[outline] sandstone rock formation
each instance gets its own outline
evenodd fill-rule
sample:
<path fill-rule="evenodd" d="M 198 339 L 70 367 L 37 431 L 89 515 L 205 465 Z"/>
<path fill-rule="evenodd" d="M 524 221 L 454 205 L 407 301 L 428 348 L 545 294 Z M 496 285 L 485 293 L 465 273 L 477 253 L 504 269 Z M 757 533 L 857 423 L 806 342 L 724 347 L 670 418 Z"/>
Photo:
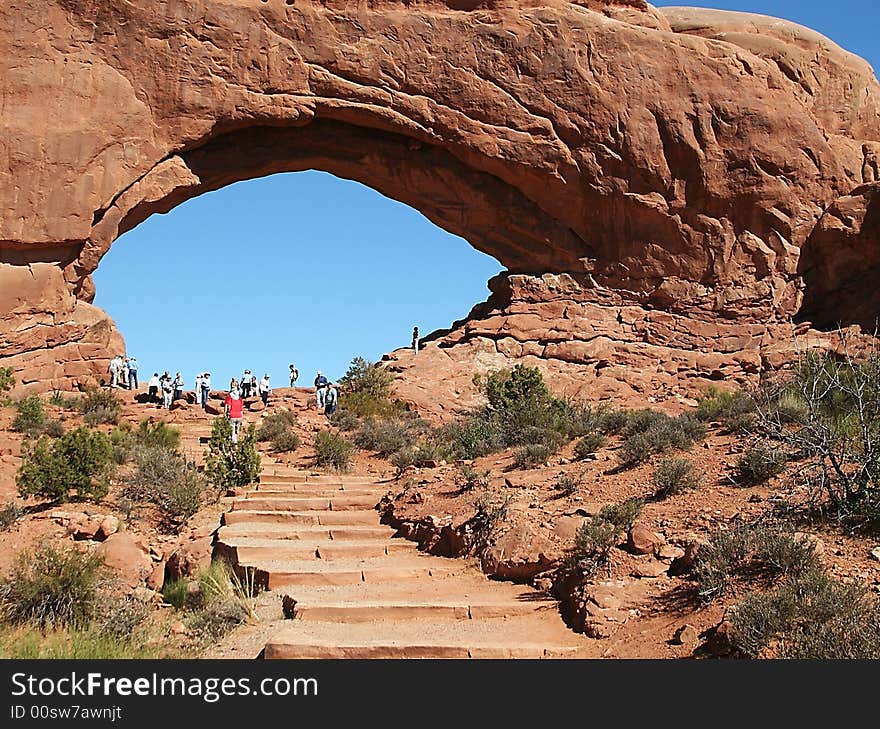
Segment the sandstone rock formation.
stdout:
<path fill-rule="evenodd" d="M 707 376 L 753 373 L 792 334 L 792 320 L 869 325 L 877 311 L 877 294 L 854 277 L 850 260 L 877 266 L 876 203 L 880 141 L 880 88 L 869 65 L 810 30 L 762 16 L 678 8 L 657 10 L 641 0 L 440 0 L 349 3 L 338 0 L 144 0 L 97 4 L 89 0 L 9 0 L 0 10 L 0 363 L 13 366 L 20 381 L 47 390 L 105 371 L 107 358 L 124 344 L 111 319 L 94 307 L 91 275 L 115 239 L 154 213 L 231 182 L 277 172 L 316 168 L 356 180 L 417 208 L 431 220 L 495 257 L 514 275 L 495 282 L 493 299 L 437 343 L 451 352 L 484 351 L 502 359 L 531 356 L 582 369 L 612 367 L 622 350 L 637 368 L 652 362 L 661 381 L 683 366 Z"/>

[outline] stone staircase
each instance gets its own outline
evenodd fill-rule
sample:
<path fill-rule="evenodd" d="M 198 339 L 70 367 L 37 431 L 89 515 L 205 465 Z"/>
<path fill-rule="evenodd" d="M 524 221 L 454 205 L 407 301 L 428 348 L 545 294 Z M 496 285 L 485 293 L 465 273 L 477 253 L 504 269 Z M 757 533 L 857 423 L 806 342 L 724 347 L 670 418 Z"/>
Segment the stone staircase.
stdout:
<path fill-rule="evenodd" d="M 489 580 L 469 562 L 425 555 L 411 542 L 394 536 L 394 529 L 381 524 L 375 506 L 387 490 L 386 486 L 364 477 L 314 474 L 279 464 L 266 464 L 258 484 L 244 495 L 234 499 L 219 531 L 214 554 L 229 559 L 234 566 L 252 570 L 259 586 L 288 595 L 296 602 L 292 615 L 266 643 L 262 653 L 265 658 L 506 658 L 574 657 L 583 655 L 586 640 L 568 630 L 559 617 L 556 603 L 530 588 Z"/>

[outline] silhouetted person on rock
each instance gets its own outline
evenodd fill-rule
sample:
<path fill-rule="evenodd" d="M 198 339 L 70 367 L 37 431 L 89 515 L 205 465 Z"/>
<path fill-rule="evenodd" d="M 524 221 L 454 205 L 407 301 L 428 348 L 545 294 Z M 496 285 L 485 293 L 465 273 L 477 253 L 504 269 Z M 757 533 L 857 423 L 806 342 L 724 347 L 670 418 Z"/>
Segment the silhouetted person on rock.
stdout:
<path fill-rule="evenodd" d="M 417 326 L 413 328 L 412 339 L 412 347 L 414 354 L 418 353 L 420 337 L 419 333 L 419 329 Z"/>
<path fill-rule="evenodd" d="M 293 388 L 299 376 L 299 372 L 297 368 L 296 368 L 294 364 L 289 364 L 290 380 L 290 387 Z"/>

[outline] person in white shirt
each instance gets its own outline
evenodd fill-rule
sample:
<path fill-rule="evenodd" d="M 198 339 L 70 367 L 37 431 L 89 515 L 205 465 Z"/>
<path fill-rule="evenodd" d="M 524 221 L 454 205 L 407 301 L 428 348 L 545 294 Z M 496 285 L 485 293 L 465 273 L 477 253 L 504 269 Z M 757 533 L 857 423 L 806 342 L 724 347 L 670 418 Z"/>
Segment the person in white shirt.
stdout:
<path fill-rule="evenodd" d="M 170 409 L 173 399 L 174 386 L 170 374 L 166 371 L 161 379 L 161 385 L 163 400 L 163 405 L 166 409 Z"/>
<path fill-rule="evenodd" d="M 158 393 L 160 385 L 160 379 L 158 373 L 154 372 L 153 376 L 148 380 L 148 391 L 149 403 L 158 402 Z"/>
<path fill-rule="evenodd" d="M 112 358 L 108 368 L 111 378 L 110 387 L 118 387 L 119 382 L 120 370 L 122 366 L 122 359 L 118 354 Z"/>
<path fill-rule="evenodd" d="M 172 384 L 173 388 L 172 402 L 174 402 L 178 399 L 182 397 L 182 393 L 184 386 L 184 381 L 181 372 L 177 372 L 174 379 Z"/>
<path fill-rule="evenodd" d="M 270 379 L 268 374 L 264 374 L 263 378 L 260 380 L 259 387 L 259 393 L 262 400 L 264 406 L 266 406 L 268 402 L 268 397 L 271 389 L 270 384 Z"/>
<path fill-rule="evenodd" d="M 203 408 L 206 408 L 211 386 L 211 376 L 209 372 L 205 372 L 202 377 L 201 388 L 201 404 Z"/>

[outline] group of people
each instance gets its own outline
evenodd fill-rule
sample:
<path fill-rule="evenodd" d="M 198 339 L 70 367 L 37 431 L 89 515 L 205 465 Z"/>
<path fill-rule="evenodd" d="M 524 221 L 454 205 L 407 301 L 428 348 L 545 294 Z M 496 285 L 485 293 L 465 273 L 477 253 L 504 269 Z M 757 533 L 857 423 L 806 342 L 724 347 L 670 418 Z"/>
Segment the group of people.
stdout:
<path fill-rule="evenodd" d="M 259 394 L 264 406 L 268 404 L 268 398 L 271 391 L 270 375 L 264 374 L 263 378 L 258 382 L 256 376 L 246 369 L 240 381 L 233 377 L 230 382 L 229 389 L 230 393 L 235 392 L 243 399 L 249 398 Z"/>
<path fill-rule="evenodd" d="M 148 382 L 148 397 L 150 402 L 157 403 L 161 402 L 162 406 L 169 409 L 174 402 L 183 396 L 184 384 L 184 380 L 181 373 L 177 372 L 173 380 L 167 370 L 160 376 L 156 371 Z"/>

